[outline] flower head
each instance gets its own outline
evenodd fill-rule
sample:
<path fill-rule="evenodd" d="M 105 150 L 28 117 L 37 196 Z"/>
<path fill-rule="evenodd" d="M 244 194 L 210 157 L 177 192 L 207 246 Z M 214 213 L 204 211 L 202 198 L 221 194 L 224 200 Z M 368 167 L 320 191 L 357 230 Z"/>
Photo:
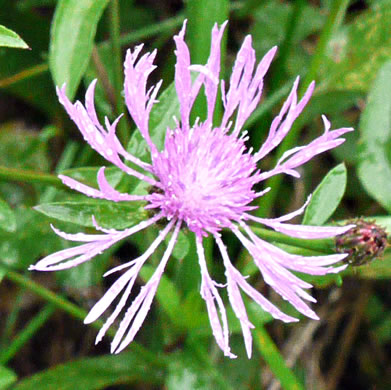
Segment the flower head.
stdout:
<path fill-rule="evenodd" d="M 350 230 L 335 238 L 336 250 L 339 253 L 345 253 L 349 255 L 343 261 L 352 266 L 360 266 L 366 264 L 368 264 L 377 258 L 379 258 L 383 255 L 388 243 L 386 230 L 372 221 L 367 221 L 361 218 L 354 219 L 356 220 L 350 221 L 355 225 Z"/>
<path fill-rule="evenodd" d="M 180 229 L 186 227 L 195 235 L 198 258 L 201 274 L 201 296 L 205 300 L 213 335 L 226 356 L 235 357 L 230 350 L 228 323 L 224 304 L 219 292 L 224 286 L 215 282 L 208 272 L 203 245 L 203 237 L 211 235 L 217 244 L 225 269 L 228 299 L 241 325 L 248 357 L 252 352 L 251 323 L 248 318 L 241 294 L 241 290 L 275 318 L 287 322 L 298 321 L 293 317 L 285 314 L 248 283 L 245 276 L 233 265 L 221 236 L 222 229 L 230 229 L 253 258 L 266 283 L 304 315 L 314 319 L 319 318 L 305 301 L 316 302 L 304 289 L 313 287 L 292 274 L 290 270 L 316 275 L 339 272 L 347 266 L 332 267 L 346 256 L 346 254 L 306 257 L 290 254 L 256 236 L 247 222 L 258 223 L 290 236 L 308 239 L 331 237 L 345 232 L 352 227 L 322 227 L 293 225 L 285 222 L 302 213 L 306 205 L 292 213 L 276 219 L 259 218 L 251 214 L 252 202 L 268 191 L 256 192 L 255 185 L 272 176 L 283 173 L 296 177 L 300 176 L 296 169 L 316 155 L 339 145 L 345 141 L 340 136 L 353 129 L 345 128 L 330 131 L 330 122 L 323 116 L 325 133 L 307 145 L 295 148 L 284 154 L 275 167 L 268 171 L 259 171 L 258 162 L 279 145 L 309 100 L 315 85 L 311 83 L 301 100 L 297 99 L 298 77 L 280 112 L 272 122 L 268 136 L 261 148 L 255 152 L 246 148 L 247 134 L 243 129 L 244 124 L 259 102 L 261 96 L 264 77 L 276 52 L 274 46 L 257 65 L 250 35 L 246 37 L 237 55 L 227 90 L 220 78 L 220 44 L 226 24 L 213 27 L 210 55 L 206 65 L 191 65 L 188 47 L 184 40 L 186 23 L 175 38 L 176 50 L 175 84 L 180 106 L 180 117 L 174 128 L 167 129 L 164 148 L 159 151 L 149 135 L 149 116 L 157 97 L 161 82 L 147 90 L 147 79 L 155 67 L 153 63 L 156 52 L 141 54 L 142 45 L 127 51 L 125 63 L 125 98 L 129 112 L 150 150 L 151 163 L 145 163 L 127 152 L 120 143 L 115 132 L 119 118 L 112 123 L 106 119 L 105 128 L 99 122 L 93 105 L 95 80 L 87 90 L 85 105 L 79 102 L 72 104 L 66 96 L 64 87 L 57 90 L 60 101 L 87 141 L 99 154 L 126 173 L 151 184 L 151 193 L 142 196 L 117 192 L 106 180 L 104 166 L 100 169 L 97 177 L 99 188 L 92 188 L 69 177 L 60 176 L 64 184 L 88 196 L 117 202 L 143 200 L 147 203 L 145 208 L 155 210 L 150 218 L 123 231 L 108 230 L 94 224 L 101 234 L 66 234 L 54 228 L 55 233 L 68 240 L 83 242 L 82 245 L 54 253 L 39 261 L 32 269 L 46 271 L 66 269 L 87 261 L 119 241 L 160 221 L 165 222 L 165 226 L 147 250 L 140 257 L 110 270 L 107 275 L 123 270 L 122 274 L 90 311 L 84 323 L 95 321 L 118 296 L 119 302 L 97 336 L 97 343 L 125 307 L 140 269 L 171 231 L 172 235 L 161 260 L 153 275 L 126 310 L 112 344 L 112 352 L 120 352 L 133 340 L 149 310 L 161 277 L 175 245 Z M 190 123 L 190 112 L 202 86 L 207 102 L 207 116 L 204 122 Z M 212 123 L 219 88 L 221 88 L 224 113 L 220 124 L 216 128 Z M 125 164 L 124 159 L 137 166 L 137 170 Z M 191 71 L 198 77 L 192 82 Z"/>

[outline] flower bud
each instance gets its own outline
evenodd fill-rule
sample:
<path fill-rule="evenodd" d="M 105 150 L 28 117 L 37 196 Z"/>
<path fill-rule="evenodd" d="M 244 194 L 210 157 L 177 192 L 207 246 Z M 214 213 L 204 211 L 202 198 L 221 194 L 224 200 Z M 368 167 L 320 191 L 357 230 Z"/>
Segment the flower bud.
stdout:
<path fill-rule="evenodd" d="M 387 244 L 387 234 L 383 228 L 371 221 L 366 221 L 362 219 L 350 221 L 348 222 L 356 225 L 345 233 L 336 237 L 336 249 L 338 253 L 348 253 L 348 256 L 343 260 L 353 266 L 360 266 L 369 263 L 378 257 L 382 256 Z"/>

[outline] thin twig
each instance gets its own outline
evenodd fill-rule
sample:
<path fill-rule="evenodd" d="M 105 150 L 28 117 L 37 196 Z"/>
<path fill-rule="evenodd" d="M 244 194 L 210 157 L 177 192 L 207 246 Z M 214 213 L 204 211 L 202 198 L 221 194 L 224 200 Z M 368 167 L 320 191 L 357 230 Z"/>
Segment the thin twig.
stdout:
<path fill-rule="evenodd" d="M 91 58 L 98 76 L 99 82 L 102 83 L 103 89 L 105 93 L 107 98 L 109 101 L 114 113 L 116 110 L 116 96 L 115 91 L 109 79 L 108 74 L 104 65 L 100 58 L 99 52 L 96 46 L 94 46 L 92 52 L 92 56 Z"/>
<path fill-rule="evenodd" d="M 328 378 L 327 390 L 333 390 L 337 388 L 340 379 L 344 371 L 353 343 L 355 339 L 367 305 L 370 296 L 371 286 L 371 282 L 363 282 L 364 284 L 353 308 L 350 320 L 341 337 L 340 348 L 336 351 L 335 356 L 332 360 L 334 363 L 327 376 Z"/>

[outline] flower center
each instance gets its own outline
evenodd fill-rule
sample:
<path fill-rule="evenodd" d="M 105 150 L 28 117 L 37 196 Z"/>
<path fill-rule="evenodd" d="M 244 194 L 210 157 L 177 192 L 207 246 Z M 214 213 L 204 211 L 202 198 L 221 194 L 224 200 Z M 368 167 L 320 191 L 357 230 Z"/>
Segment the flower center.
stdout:
<path fill-rule="evenodd" d="M 208 231 L 212 233 L 230 225 L 232 221 L 237 221 L 245 211 L 252 209 L 248 204 L 257 196 L 251 187 L 258 181 L 258 175 L 253 173 L 256 167 L 251 154 L 246 152 L 245 139 L 236 137 L 219 128 L 212 129 L 203 125 L 197 125 L 187 132 L 180 129 L 167 133 L 164 150 L 153 160 L 154 173 L 159 179 L 163 189 L 162 193 L 154 193 L 151 202 L 151 207 L 160 208 L 168 219 L 175 218 L 182 219 L 191 231 L 204 233 Z"/>

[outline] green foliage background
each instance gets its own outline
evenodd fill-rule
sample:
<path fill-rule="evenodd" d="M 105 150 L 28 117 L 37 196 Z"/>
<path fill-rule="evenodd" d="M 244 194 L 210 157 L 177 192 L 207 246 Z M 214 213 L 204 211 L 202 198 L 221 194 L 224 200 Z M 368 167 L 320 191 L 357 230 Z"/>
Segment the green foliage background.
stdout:
<path fill-rule="evenodd" d="M 116 330 L 111 329 L 106 340 L 95 348 L 93 340 L 102 323 L 98 321 L 87 327 L 81 321 L 109 284 L 101 277 L 110 265 L 129 260 L 147 248 L 159 230 L 154 227 L 77 268 L 53 274 L 36 274 L 25 270 L 42 257 L 70 245 L 51 231 L 50 223 L 67 232 L 93 231 L 92 214 L 103 227 L 122 229 L 133 225 L 147 217 L 142 202 L 128 204 L 89 199 L 64 187 L 56 175 L 62 173 L 96 187 L 96 173 L 105 162 L 84 143 L 74 124 L 69 121 L 55 95 L 55 87 L 66 83 L 69 99 L 83 99 L 86 86 L 97 77 L 96 104 L 100 117 L 108 116 L 111 121 L 125 110 L 122 91 L 124 50 L 144 41 L 147 51 L 158 47 L 157 65 L 153 80 L 164 79 L 160 101 L 150 116 L 151 137 L 162 148 L 166 129 L 173 124 L 173 115 L 179 117 L 179 107 L 173 83 L 174 62 L 172 37 L 188 18 L 187 38 L 194 63 L 205 62 L 209 52 L 210 29 L 215 22 L 229 21 L 222 52 L 223 76 L 227 80 L 238 48 L 246 34 L 251 34 L 258 59 L 274 44 L 280 49 L 266 80 L 263 100 L 246 125 L 254 148 L 259 147 L 297 75 L 301 77 L 300 94 L 314 78 L 318 86 L 309 104 L 276 154 L 262 161 L 261 169 L 266 170 L 292 145 L 307 143 L 323 132 L 320 116 L 325 113 L 334 127 L 354 127 L 356 131 L 347 135 L 345 144 L 325 156 L 318 157 L 303 167 L 301 180 L 294 182 L 277 177 L 267 182 L 273 189 L 263 198 L 258 211 L 263 216 L 281 215 L 301 206 L 311 191 L 313 196 L 301 223 L 308 224 L 343 223 L 347 219 L 361 216 L 375 221 L 391 233 L 391 0 L 267 0 L 186 0 L 143 1 L 125 0 L 0 0 L 0 388 L 17 390 L 178 389 L 298 389 L 390 389 L 391 295 L 391 251 L 367 265 L 324 277 L 300 276 L 314 284 L 320 322 L 301 318 L 300 324 L 286 326 L 275 321 L 252 302 L 246 301 L 250 319 L 257 328 L 253 331 L 255 351 L 251 361 L 245 356 L 240 326 L 231 308 L 227 307 L 230 323 L 232 348 L 239 357 L 233 361 L 223 358 L 212 337 L 205 306 L 199 294 L 200 278 L 193 240 L 182 232 L 150 313 L 138 337 L 123 354 L 109 356 L 109 342 Z M 289 305 L 268 291 L 250 258 L 227 233 L 227 244 L 237 267 L 263 292 L 287 312 L 297 316 Z M 334 252 L 333 241 L 309 242 L 288 239 L 263 229 L 254 229 L 255 233 L 293 253 L 316 254 Z M 127 116 L 120 121 L 119 136 L 129 151 L 144 161 L 149 160 L 146 144 Z M 121 191 L 141 194 L 149 189 L 110 166 L 105 170 L 110 184 Z M 210 245 L 207 253 L 215 280 L 224 281 L 224 272 Z M 140 273 L 140 284 L 151 276 L 162 254 L 160 248 Z M 197 102 L 195 113 L 201 117 L 206 112 L 202 101 Z"/>

